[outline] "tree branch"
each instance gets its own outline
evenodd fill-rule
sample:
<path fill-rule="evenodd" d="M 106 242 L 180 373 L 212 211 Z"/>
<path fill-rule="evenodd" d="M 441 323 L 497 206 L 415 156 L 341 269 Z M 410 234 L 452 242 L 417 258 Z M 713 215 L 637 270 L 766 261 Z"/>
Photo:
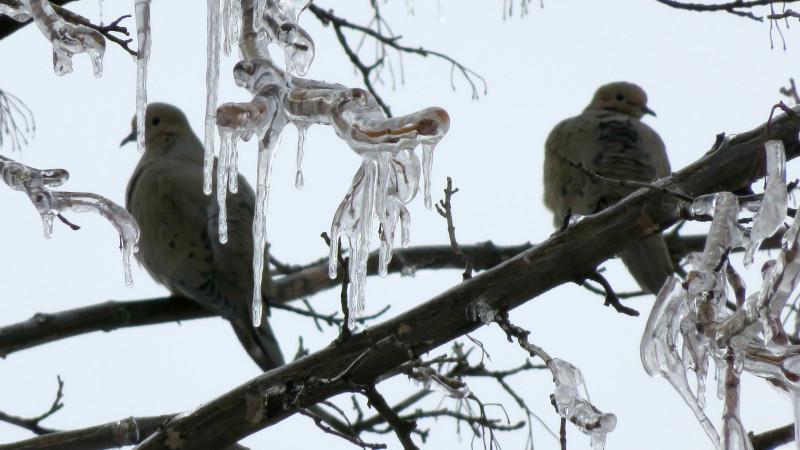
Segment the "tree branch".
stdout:
<path fill-rule="evenodd" d="M 419 355 L 482 326 L 467 313 L 477 299 L 499 310 L 508 311 L 549 290 L 588 272 L 629 244 L 652 232 L 653 228 L 664 229 L 681 219 L 682 200 L 650 190 L 639 190 L 618 204 L 580 221 L 561 233 L 494 268 L 477 275 L 403 314 L 302 359 L 268 372 L 168 423 L 139 446 L 141 450 L 164 447 L 169 436 L 188 446 L 201 445 L 211 447 L 224 446 L 280 421 L 294 413 L 292 405 L 307 406 L 352 389 L 353 383 L 364 385 Z M 696 196 L 719 191 L 737 191 L 764 176 L 763 158 L 764 126 L 755 130 L 737 135 L 690 166 L 656 183 L 669 189 Z M 789 160 L 797 157 L 800 151 L 797 135 L 800 125 L 783 115 L 774 120 L 766 138 L 783 140 Z"/>

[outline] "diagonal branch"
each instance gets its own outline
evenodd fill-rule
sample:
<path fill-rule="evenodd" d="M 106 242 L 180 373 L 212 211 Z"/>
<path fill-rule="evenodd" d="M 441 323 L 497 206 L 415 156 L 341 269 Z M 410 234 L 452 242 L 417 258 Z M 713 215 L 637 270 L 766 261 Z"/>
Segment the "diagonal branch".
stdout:
<path fill-rule="evenodd" d="M 166 424 L 140 446 L 141 450 L 165 447 L 169 435 L 181 437 L 187 445 L 224 446 L 280 421 L 294 413 L 290 405 L 308 406 L 338 394 L 351 391 L 353 383 L 366 384 L 419 355 L 483 325 L 471 318 L 469 312 L 474 302 L 480 300 L 496 310 L 510 310 L 551 289 L 591 270 L 630 243 L 642 238 L 655 227 L 663 229 L 681 220 L 682 201 L 648 189 L 640 190 L 618 204 L 585 219 L 539 245 L 442 293 L 426 302 L 394 318 L 304 358 L 266 373 Z M 764 126 L 755 130 L 737 135 L 690 166 L 656 183 L 670 189 L 696 196 L 721 190 L 736 191 L 764 176 L 763 155 Z M 800 124 L 791 121 L 784 115 L 773 121 L 768 139 L 781 139 L 786 147 L 788 160 L 800 156 L 800 144 L 797 139 Z"/>

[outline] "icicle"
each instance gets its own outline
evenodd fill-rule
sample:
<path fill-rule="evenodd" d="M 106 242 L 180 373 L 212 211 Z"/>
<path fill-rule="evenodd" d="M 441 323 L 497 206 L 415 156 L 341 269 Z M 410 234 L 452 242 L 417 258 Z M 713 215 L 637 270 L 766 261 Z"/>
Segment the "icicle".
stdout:
<path fill-rule="evenodd" d="M 753 262 L 754 256 L 764 239 L 768 238 L 781 226 L 786 215 L 788 198 L 787 197 L 784 147 L 782 141 L 772 139 L 765 144 L 766 172 L 766 186 L 761 206 L 755 216 L 750 237 L 750 242 L 747 247 L 743 263 L 747 269 Z"/>
<path fill-rule="evenodd" d="M 650 314 L 640 346 L 640 355 L 644 368 L 650 377 L 660 376 L 665 378 L 681 396 L 685 402 L 690 408 L 716 448 L 719 448 L 719 436 L 697 400 L 692 393 L 685 375 L 683 364 L 677 352 L 677 343 L 680 324 L 683 318 L 687 313 L 686 298 L 687 293 L 683 288 L 679 279 L 670 277 L 658 295 Z"/>
<path fill-rule="evenodd" d="M 145 143 L 145 113 L 147 102 L 146 80 L 147 76 L 147 66 L 150 55 L 151 41 L 150 18 L 150 0 L 136 0 L 135 5 L 135 13 L 136 17 L 138 49 L 136 58 L 137 68 L 136 95 L 136 112 L 137 148 L 140 153 L 144 151 Z"/>
<path fill-rule="evenodd" d="M 217 187 L 216 192 L 219 212 L 218 219 L 218 228 L 219 242 L 223 244 L 227 243 L 228 238 L 227 231 L 227 219 L 226 198 L 227 194 L 230 157 L 230 151 L 233 139 L 233 133 L 229 131 L 224 131 L 220 129 L 220 154 L 217 163 Z"/>
<path fill-rule="evenodd" d="M 234 194 L 238 192 L 238 148 L 239 138 L 238 133 L 233 135 L 230 145 L 230 150 L 228 165 L 228 188 L 230 192 Z"/>
<path fill-rule="evenodd" d="M 100 24 L 103 25 L 104 21 L 103 11 L 104 9 L 104 5 L 103 0 L 98 0 L 99 17 L 98 19 Z"/>
<path fill-rule="evenodd" d="M 223 0 L 223 16 L 222 14 L 224 32 L 223 49 L 225 56 L 230 56 L 233 47 L 238 45 L 241 35 L 242 13 L 241 4 L 241 0 Z"/>
<path fill-rule="evenodd" d="M 48 0 L 22 0 L 23 5 L 30 14 L 40 30 L 53 45 L 54 72 L 59 76 L 72 72 L 72 55 L 86 52 L 92 61 L 95 76 L 99 78 L 102 74 L 102 60 L 105 49 L 105 40 L 100 33 L 86 26 L 68 23 L 55 13 Z M 21 9 L 15 7 L 13 15 L 19 18 Z"/>
<path fill-rule="evenodd" d="M 337 249 L 340 238 L 346 237 L 350 248 L 348 301 L 349 319 L 348 328 L 355 329 L 358 325 L 356 320 L 363 314 L 365 307 L 364 301 L 367 270 L 367 265 L 373 220 L 373 212 L 375 200 L 375 192 L 377 187 L 378 163 L 377 159 L 365 157 L 361 167 L 353 179 L 350 190 L 340 205 L 335 214 L 331 230 L 331 240 L 329 264 L 329 278 L 335 278 L 337 274 Z"/>
<path fill-rule="evenodd" d="M 267 239 L 266 228 L 266 220 L 273 163 L 281 138 L 281 131 L 285 122 L 275 120 L 267 131 L 265 137 L 259 144 L 257 196 L 255 216 L 253 226 L 253 239 L 255 247 L 253 264 L 254 278 L 254 287 L 252 311 L 253 325 L 257 327 L 261 324 L 263 313 L 263 302 L 261 292 L 261 284 L 264 267 L 264 257 Z"/>
<path fill-rule="evenodd" d="M 297 160 L 297 170 L 296 174 L 295 185 L 296 189 L 301 190 L 304 186 L 304 182 L 302 170 L 302 164 L 304 149 L 304 144 L 306 133 L 308 126 L 300 125 L 296 127 L 298 131 Z"/>
<path fill-rule="evenodd" d="M 219 0 L 207 0 L 207 56 L 205 134 L 204 144 L 205 148 L 204 165 L 204 181 L 203 190 L 206 195 L 212 194 L 212 176 L 214 160 L 214 129 L 216 118 L 218 95 L 219 65 L 220 40 L 219 33 L 220 9 Z"/>
<path fill-rule="evenodd" d="M 423 162 L 422 166 L 423 170 L 424 186 L 424 202 L 426 209 L 431 210 L 432 206 L 431 193 L 431 184 L 432 162 L 433 150 L 436 145 L 433 144 L 422 143 L 423 151 Z"/>

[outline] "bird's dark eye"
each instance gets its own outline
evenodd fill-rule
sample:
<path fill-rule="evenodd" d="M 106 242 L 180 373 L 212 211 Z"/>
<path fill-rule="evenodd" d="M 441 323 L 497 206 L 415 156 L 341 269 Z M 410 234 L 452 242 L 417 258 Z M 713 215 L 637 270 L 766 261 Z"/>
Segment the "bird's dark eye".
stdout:
<path fill-rule="evenodd" d="M 619 93 L 617 94 L 616 95 L 616 100 L 619 101 L 623 101 L 624 99 L 624 98 L 623 94 Z"/>
<path fill-rule="evenodd" d="M 158 117 L 156 117 L 152 119 L 151 123 L 154 125 L 158 125 L 160 122 L 160 118 Z"/>

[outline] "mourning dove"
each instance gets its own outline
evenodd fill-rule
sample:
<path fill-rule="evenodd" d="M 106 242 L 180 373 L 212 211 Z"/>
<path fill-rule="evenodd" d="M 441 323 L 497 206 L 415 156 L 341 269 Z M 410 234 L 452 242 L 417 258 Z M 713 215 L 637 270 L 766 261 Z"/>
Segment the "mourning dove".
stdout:
<path fill-rule="evenodd" d="M 604 209 L 634 191 L 635 189 L 593 180 L 579 168 L 573 167 L 569 162 L 582 163 L 590 170 L 610 179 L 650 182 L 669 175 L 670 167 L 663 143 L 658 134 L 640 120 L 645 114 L 655 115 L 647 106 L 647 94 L 637 85 L 625 82 L 615 82 L 600 87 L 582 114 L 562 121 L 549 134 L 545 146 L 544 179 L 544 197 L 546 206 L 553 211 L 556 225 L 561 225 L 569 209 L 574 214 L 589 215 Z M 624 249 L 619 256 L 642 289 L 656 294 L 674 269 L 662 234 L 654 234 Z"/>
<path fill-rule="evenodd" d="M 238 193 L 227 195 L 228 232 L 229 238 L 227 244 L 220 244 L 218 233 L 219 210 L 215 195 L 207 196 L 203 194 L 203 169 L 204 147 L 191 129 L 183 112 L 174 106 L 153 102 L 146 109 L 145 151 L 134 171 L 127 187 L 126 206 L 139 224 L 141 236 L 137 258 L 156 281 L 169 289 L 173 294 L 188 297 L 225 318 L 230 322 L 238 338 L 253 360 L 265 371 L 284 364 L 284 360 L 272 330 L 265 319 L 257 329 L 252 326 L 249 314 L 253 289 L 253 251 L 252 224 L 254 213 L 255 193 L 242 176 L 238 177 Z M 268 270 L 263 274 L 262 293 L 274 296 L 274 286 Z M 136 140 L 135 119 L 134 130 L 121 144 Z"/>

